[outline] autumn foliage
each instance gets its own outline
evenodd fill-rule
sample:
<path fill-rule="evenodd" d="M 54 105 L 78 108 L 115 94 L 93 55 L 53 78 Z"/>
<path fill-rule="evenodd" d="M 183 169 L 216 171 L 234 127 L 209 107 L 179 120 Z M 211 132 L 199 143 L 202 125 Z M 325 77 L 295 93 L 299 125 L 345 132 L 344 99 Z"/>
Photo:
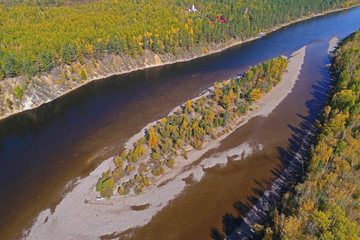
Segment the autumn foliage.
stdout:
<path fill-rule="evenodd" d="M 118 156 L 114 158 L 114 162 L 115 168 L 112 172 L 108 172 L 99 180 L 97 189 L 101 196 L 109 197 L 114 189 L 114 181 L 118 187 L 118 193 L 123 196 L 132 192 L 136 194 L 141 194 L 144 188 L 149 186 L 152 180 L 164 173 L 166 169 L 174 167 L 177 161 L 182 160 L 187 160 L 187 149 L 191 148 L 199 150 L 203 147 L 204 143 L 208 142 L 230 131 L 230 126 L 235 123 L 241 115 L 245 113 L 251 104 L 277 84 L 280 79 L 283 72 L 287 65 L 287 60 L 280 57 L 250 68 L 243 76 L 220 83 L 215 83 L 214 90 L 210 90 L 210 94 L 193 101 L 188 100 L 185 104 L 174 113 L 162 119 L 152 126 L 149 127 L 144 137 L 134 143 L 134 148 L 128 151 L 124 151 Z M 252 92 L 257 92 L 256 97 L 250 97 Z M 260 81 L 261 78 L 267 81 Z M 109 178 L 113 179 L 108 182 Z"/>
<path fill-rule="evenodd" d="M 153 147 L 157 142 L 157 138 L 155 133 L 153 131 L 149 131 L 148 136 L 148 145 L 149 147 Z"/>
<path fill-rule="evenodd" d="M 360 239 L 360 105 L 360 30 L 344 40 L 336 53 L 333 67 L 337 80 L 334 92 L 328 106 L 324 107 L 317 142 L 313 147 L 308 161 L 307 174 L 293 189 L 284 195 L 282 200 L 271 214 L 272 218 L 267 228 L 272 234 L 267 234 L 264 228 L 262 233 L 265 239 L 346 239 L 353 240 Z"/>

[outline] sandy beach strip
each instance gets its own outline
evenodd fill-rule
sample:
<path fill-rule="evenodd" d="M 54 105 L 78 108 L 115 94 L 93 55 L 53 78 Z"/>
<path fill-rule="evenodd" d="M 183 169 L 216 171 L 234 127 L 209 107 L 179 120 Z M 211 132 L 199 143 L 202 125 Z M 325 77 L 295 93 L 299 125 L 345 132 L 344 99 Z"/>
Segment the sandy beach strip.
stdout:
<path fill-rule="evenodd" d="M 41 212 L 30 229 L 24 232 L 24 239 L 97 239 L 103 235 L 120 233 L 128 229 L 145 225 L 149 222 L 151 218 L 187 187 L 186 179 L 190 177 L 195 181 L 200 181 L 204 174 L 204 168 L 210 168 L 220 164 L 227 164 L 226 156 L 212 156 L 191 167 L 185 167 L 192 164 L 210 149 L 219 146 L 220 142 L 236 129 L 208 143 L 200 150 L 192 150 L 188 152 L 188 161 L 177 161 L 174 168 L 167 171 L 157 179 L 155 183 L 148 188 L 140 195 L 129 195 L 102 201 L 94 201 L 98 194 L 94 189 L 101 174 L 113 166 L 112 158 L 106 160 L 85 178 L 78 180 L 73 190 L 66 195 L 52 213 L 49 208 Z M 241 117 L 239 127 L 243 125 L 252 118 L 256 116 L 267 116 L 280 104 L 291 91 L 300 73 L 305 54 L 305 46 L 292 54 L 287 71 L 283 76 L 283 80 L 273 89 L 252 105 L 253 110 Z M 260 150 L 262 146 L 252 146 L 246 142 L 236 148 L 229 150 L 227 155 L 239 155 L 238 161 L 254 152 Z M 127 148 L 131 147 L 133 141 L 144 135 L 142 131 L 127 142 Z M 133 210 L 134 206 L 147 206 L 141 210 Z M 85 203 L 86 199 L 90 203 Z"/>

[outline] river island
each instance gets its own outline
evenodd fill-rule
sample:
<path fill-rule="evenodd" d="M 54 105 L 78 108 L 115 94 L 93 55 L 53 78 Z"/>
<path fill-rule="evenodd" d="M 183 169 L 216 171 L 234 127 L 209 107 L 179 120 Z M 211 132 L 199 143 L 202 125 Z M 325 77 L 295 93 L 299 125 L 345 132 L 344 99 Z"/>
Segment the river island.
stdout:
<path fill-rule="evenodd" d="M 259 73 L 265 65 L 263 64 L 252 68 L 241 77 L 215 84 L 215 86 L 199 97 L 188 101 L 183 105 L 174 109 L 167 117 L 154 123 L 150 123 L 138 134 L 129 140 L 126 146 L 126 162 L 122 155 L 106 160 L 87 177 L 76 182 L 73 190 L 68 193 L 57 207 L 52 211 L 48 209 L 40 213 L 31 229 L 26 234 L 28 239 L 42 239 L 50 234 L 65 239 L 85 239 L 94 238 L 111 233 L 119 233 L 131 228 L 144 225 L 150 221 L 152 217 L 185 189 L 188 184 L 198 181 L 204 176 L 204 169 L 219 165 L 226 164 L 226 158 L 203 159 L 200 163 L 196 163 L 199 158 L 210 149 L 215 147 L 234 130 L 256 116 L 267 116 L 291 91 L 299 75 L 305 56 L 305 46 L 292 54 L 288 62 L 285 58 L 280 57 L 274 60 L 270 60 L 266 65 L 278 64 L 276 71 L 275 86 L 269 85 L 264 76 L 254 79 L 251 73 Z M 166 140 L 162 141 L 157 126 L 165 126 L 181 118 L 184 124 L 184 112 L 189 116 L 187 127 L 191 127 L 193 134 L 203 134 L 194 141 L 189 142 L 176 157 L 176 153 L 169 158 L 163 158 L 156 163 L 152 163 L 153 168 L 142 172 L 141 176 L 137 175 L 143 158 L 158 152 L 148 149 L 158 143 L 165 144 Z M 214 126 L 216 121 L 219 126 L 218 130 L 212 131 L 217 135 L 211 138 L 200 130 L 193 130 L 202 123 L 190 121 L 189 115 L 193 120 L 199 114 L 196 109 L 197 105 L 202 103 L 210 105 L 208 101 L 215 98 L 219 104 L 212 104 L 217 113 L 213 116 Z M 125 170 L 125 175 L 110 188 L 104 188 L 102 197 L 117 196 L 110 199 L 95 201 L 99 194 L 95 189 L 102 190 L 103 179 L 108 180 L 112 178 L 115 170 L 119 168 L 119 156 L 123 161 L 122 170 Z M 245 144 L 234 150 L 243 157 L 255 150 Z M 235 104 L 235 96 L 243 94 L 240 102 L 244 109 L 241 115 L 241 108 Z M 246 91 L 234 91 L 239 82 L 246 85 Z M 126 174 L 127 164 L 137 165 L 137 171 L 133 170 Z M 133 162 L 133 156 L 136 151 L 144 154 Z M 220 119 L 224 119 L 229 111 L 227 118 L 231 124 L 224 125 Z M 129 184 L 134 184 L 130 187 L 128 195 L 119 195 L 127 193 Z M 254 80 L 241 82 L 245 77 Z M 134 190 L 138 185 L 142 192 Z M 140 187 L 141 183 L 145 184 L 144 188 Z M 155 170 L 162 166 L 163 170 Z M 168 162 L 173 158 L 174 163 Z M 280 81 L 279 75 L 284 80 Z M 144 151 L 138 146 L 143 146 Z M 157 171 L 161 173 L 157 176 Z M 247 100 L 249 104 L 245 105 Z"/>

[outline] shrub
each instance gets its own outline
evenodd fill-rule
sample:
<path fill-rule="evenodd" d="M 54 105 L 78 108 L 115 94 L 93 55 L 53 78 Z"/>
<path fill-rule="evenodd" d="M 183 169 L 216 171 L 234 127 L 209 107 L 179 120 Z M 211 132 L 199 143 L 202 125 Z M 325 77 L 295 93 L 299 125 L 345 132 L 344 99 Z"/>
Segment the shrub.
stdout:
<path fill-rule="evenodd" d="M 174 158 L 170 158 L 169 161 L 168 159 L 166 163 L 167 167 L 172 168 L 173 168 L 173 166 L 175 162 Z"/>
<path fill-rule="evenodd" d="M 110 198 L 111 194 L 112 196 L 113 188 L 115 187 L 115 183 L 113 177 L 110 177 L 110 171 L 109 171 L 102 174 L 102 178 L 100 178 L 96 186 L 96 191 L 100 192 L 100 196 L 103 197 Z"/>
<path fill-rule="evenodd" d="M 146 163 L 142 162 L 141 162 L 139 166 L 138 171 L 139 174 L 143 174 L 144 172 L 148 172 L 148 165 Z"/>
<path fill-rule="evenodd" d="M 144 177 L 139 174 L 138 173 L 135 177 L 135 181 L 138 183 L 142 182 L 143 178 Z"/>
<path fill-rule="evenodd" d="M 126 195 L 124 189 L 121 187 L 119 187 L 118 190 L 119 195 Z"/>
<path fill-rule="evenodd" d="M 134 190 L 134 191 L 136 195 L 140 195 L 143 191 L 143 189 L 139 186 L 141 185 L 137 185 Z"/>
<path fill-rule="evenodd" d="M 160 176 L 164 171 L 164 169 L 160 166 L 156 168 L 152 171 L 152 174 L 155 176 Z"/>
<path fill-rule="evenodd" d="M 10 109 L 14 108 L 12 107 L 13 103 L 9 98 L 6 98 L 6 103 L 8 104 L 8 108 Z"/>
<path fill-rule="evenodd" d="M 88 79 L 87 78 L 87 75 L 83 67 L 81 70 L 80 76 L 81 74 L 81 79 L 84 80 Z"/>
<path fill-rule="evenodd" d="M 176 143 L 174 147 L 176 147 L 174 148 L 178 150 L 181 149 L 183 146 L 183 141 L 181 139 L 177 139 Z"/>
<path fill-rule="evenodd" d="M 183 156 L 185 160 L 188 160 L 188 157 L 186 152 L 184 150 L 182 154 L 181 153 L 182 158 Z"/>
<path fill-rule="evenodd" d="M 123 178 L 121 177 L 125 176 L 126 173 L 124 172 L 122 168 L 116 168 L 112 173 L 112 177 L 117 180 L 118 179 Z"/>
<path fill-rule="evenodd" d="M 191 147 L 192 145 L 195 149 L 200 150 L 202 146 L 202 141 L 199 139 L 194 139 L 191 143 Z"/>
<path fill-rule="evenodd" d="M 23 87 L 19 87 L 18 84 L 15 88 L 14 93 L 15 91 L 15 96 L 20 100 L 22 99 L 24 91 L 24 88 Z"/>
<path fill-rule="evenodd" d="M 128 176 L 131 172 L 135 170 L 135 167 L 134 167 L 130 165 L 128 165 L 125 170 L 125 171 Z"/>

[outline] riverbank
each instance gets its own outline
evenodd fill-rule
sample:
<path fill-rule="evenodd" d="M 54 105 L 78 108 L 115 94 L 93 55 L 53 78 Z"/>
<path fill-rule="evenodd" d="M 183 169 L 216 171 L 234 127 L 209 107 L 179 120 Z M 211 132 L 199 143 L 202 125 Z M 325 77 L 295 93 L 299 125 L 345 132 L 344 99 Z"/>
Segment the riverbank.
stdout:
<path fill-rule="evenodd" d="M 46 73 L 38 77 L 34 77 L 29 81 L 26 89 L 21 96 L 21 100 L 17 98 L 14 93 L 14 89 L 27 81 L 25 77 L 8 78 L 0 82 L 0 88 L 2 92 L 0 99 L 0 106 L 3 106 L 1 120 L 14 114 L 33 109 L 52 101 L 73 91 L 90 82 L 112 76 L 154 67 L 181 62 L 189 61 L 201 57 L 220 52 L 224 50 L 240 44 L 254 40 L 260 37 L 256 36 L 248 39 L 231 39 L 225 43 L 213 44 L 193 47 L 190 51 L 181 51 L 175 56 L 171 54 L 156 54 L 148 50 L 144 51 L 144 55 L 134 59 L 126 55 L 106 55 L 103 60 L 95 64 L 90 60 L 85 60 L 85 71 L 87 75 L 87 79 L 81 79 L 81 71 L 82 65 L 76 64 L 72 67 L 66 65 L 61 67 L 54 68 L 50 73 Z M 345 10 L 344 8 L 307 16 L 272 28 L 263 33 L 270 33 L 291 24 L 333 12 Z M 62 76 L 65 80 L 58 81 Z M 66 76 L 71 77 L 66 81 Z M 208 50 L 204 51 L 205 47 Z"/>
<path fill-rule="evenodd" d="M 185 189 L 188 184 L 195 181 L 199 181 L 204 175 L 204 169 L 210 168 L 217 165 L 226 164 L 226 157 L 222 156 L 213 156 L 203 160 L 199 163 L 196 162 L 201 156 L 209 150 L 219 145 L 222 140 L 232 133 L 228 133 L 211 142 L 199 151 L 195 150 L 188 152 L 188 161 L 182 161 L 177 163 L 172 170 L 165 172 L 150 188 L 146 189 L 144 193 L 139 196 L 131 196 L 119 197 L 104 201 L 94 201 L 97 194 L 94 190 L 99 177 L 101 173 L 111 168 L 112 164 L 112 158 L 105 161 L 87 177 L 77 181 L 76 185 L 72 191 L 68 193 L 54 211 L 46 210 L 40 213 L 31 229 L 27 233 L 25 238 L 30 239 L 40 239 L 52 237 L 52 239 L 86 239 L 97 238 L 104 235 L 111 234 L 116 234 L 135 227 L 144 225 L 150 221 L 152 217 Z M 252 106 L 254 110 L 249 112 L 241 118 L 239 127 L 243 125 L 250 119 L 256 116 L 266 116 L 272 112 L 276 107 L 291 91 L 301 70 L 305 54 L 305 47 L 293 54 L 288 65 L 288 71 L 283 75 L 283 79 L 272 91 L 265 95 Z M 231 151 L 238 156 L 237 161 L 246 155 L 259 150 L 262 146 L 253 146 L 245 143 Z M 136 137 L 129 140 L 130 144 Z"/>
<path fill-rule="evenodd" d="M 234 232 L 225 238 L 229 240 L 236 239 L 252 239 L 254 232 L 253 227 L 257 224 L 262 225 L 267 218 L 272 206 L 276 200 L 280 198 L 282 190 L 286 188 L 297 176 L 299 170 L 303 169 L 303 160 L 308 152 L 313 138 L 314 137 L 313 133 L 314 129 L 312 129 L 306 132 L 306 136 L 303 140 L 299 151 L 295 155 L 293 159 L 289 160 L 289 165 L 284 169 L 282 173 L 274 182 L 269 190 L 265 191 L 261 198 L 257 201 L 253 207 L 248 213 L 243 220 L 240 226 L 233 231 Z M 339 44 L 339 40 L 336 36 L 329 41 L 329 45 L 328 52 L 329 58 L 332 58 L 335 50 Z"/>

